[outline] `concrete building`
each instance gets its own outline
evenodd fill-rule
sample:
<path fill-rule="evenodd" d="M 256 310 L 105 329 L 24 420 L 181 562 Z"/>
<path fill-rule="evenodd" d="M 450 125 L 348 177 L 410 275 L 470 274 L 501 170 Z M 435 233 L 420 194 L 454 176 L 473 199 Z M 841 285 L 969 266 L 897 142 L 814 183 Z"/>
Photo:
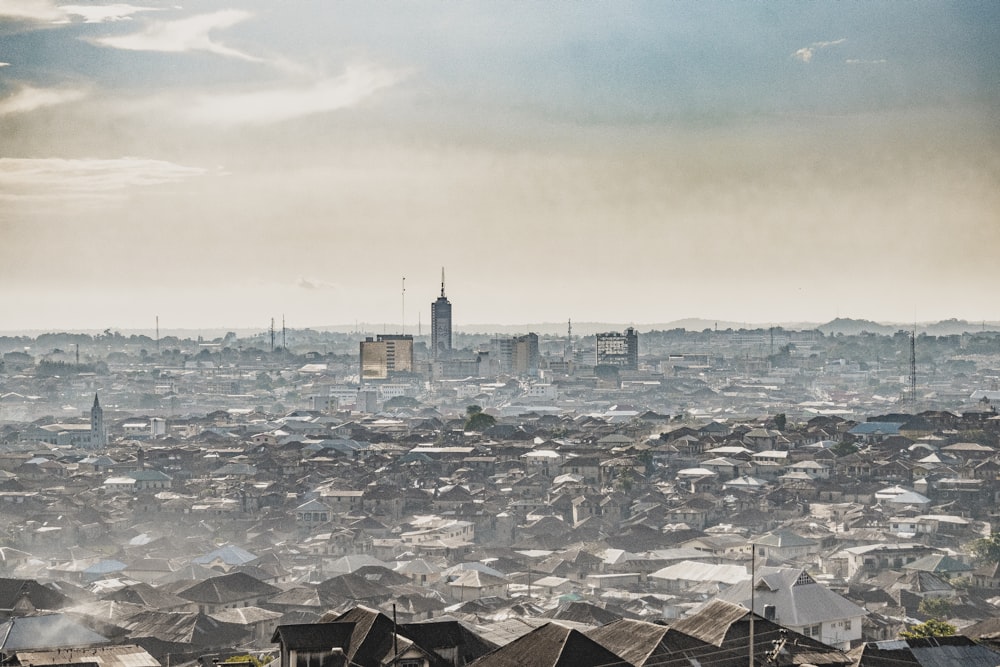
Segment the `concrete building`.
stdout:
<path fill-rule="evenodd" d="M 360 343 L 360 375 L 362 381 L 381 380 L 387 379 L 393 373 L 412 373 L 414 369 L 413 336 L 394 334 L 392 335 L 379 335 L 373 340 L 370 336 Z"/>
<path fill-rule="evenodd" d="M 600 333 L 596 335 L 596 365 L 614 366 L 626 370 L 638 370 L 638 335 L 634 328 L 630 327 L 623 333 L 616 332 Z"/>
<path fill-rule="evenodd" d="M 441 292 L 439 298 L 431 304 L 431 353 L 432 359 L 437 359 L 444 353 L 452 349 L 452 306 L 445 294 L 444 268 L 442 269 Z"/>
<path fill-rule="evenodd" d="M 503 374 L 524 375 L 538 375 L 540 357 L 537 333 L 529 333 L 518 336 L 498 336 L 491 341 L 491 356 L 496 359 L 498 371 Z"/>

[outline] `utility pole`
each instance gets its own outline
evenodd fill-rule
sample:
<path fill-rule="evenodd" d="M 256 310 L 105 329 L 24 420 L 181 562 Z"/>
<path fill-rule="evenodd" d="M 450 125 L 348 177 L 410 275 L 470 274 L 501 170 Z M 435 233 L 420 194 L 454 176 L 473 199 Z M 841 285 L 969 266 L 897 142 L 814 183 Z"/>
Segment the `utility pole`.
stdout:
<path fill-rule="evenodd" d="M 756 549 L 755 544 L 751 541 L 751 589 L 749 627 L 748 666 L 749 667 L 754 667 L 754 613 L 755 591 L 755 561 Z"/>

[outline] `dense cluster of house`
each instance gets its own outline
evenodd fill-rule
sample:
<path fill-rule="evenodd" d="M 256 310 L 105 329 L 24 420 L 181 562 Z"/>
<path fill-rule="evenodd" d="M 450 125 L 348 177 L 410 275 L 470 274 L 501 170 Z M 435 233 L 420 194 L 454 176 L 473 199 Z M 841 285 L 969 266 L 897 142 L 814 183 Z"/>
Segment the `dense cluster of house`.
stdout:
<path fill-rule="evenodd" d="M 527 375 L 435 375 L 424 340 L 414 341 L 414 369 L 376 382 L 359 382 L 356 336 L 299 331 L 298 353 L 228 336 L 214 341 L 57 334 L 0 342 L 0 663 L 38 666 L 87 662 L 119 667 L 277 659 L 283 667 L 354 665 L 740 665 L 813 664 L 821 665 L 1000 664 L 990 646 L 1000 630 L 1000 564 L 976 558 L 969 545 L 1000 530 L 1000 419 L 994 407 L 999 338 L 996 333 L 889 334 L 708 330 L 644 332 L 637 363 L 616 369 L 596 364 L 590 337 L 539 336 L 537 365 Z M 946 621 L 960 635 L 901 641 L 900 632 L 926 621 Z M 464 337 L 462 348 L 488 356 L 499 339 Z"/>
<path fill-rule="evenodd" d="M 423 406 L 349 417 L 304 409 L 276 417 L 248 410 L 219 411 L 174 422 L 168 434 L 136 440 L 124 428 L 135 419 L 107 423 L 110 445 L 98 451 L 43 441 L 35 423 L 8 432 L 0 457 L 0 618 L 0 655 L 18 664 L 46 664 L 30 651 L 131 647 L 163 665 L 245 653 L 281 655 L 282 667 L 311 664 L 309 654 L 325 665 L 552 664 L 727 664 L 748 652 L 750 617 L 760 624 L 754 650 L 759 664 L 877 664 L 858 660 L 881 652 L 924 650 L 891 642 L 906 628 L 930 618 L 946 620 L 966 635 L 946 641 L 950 651 L 981 652 L 995 628 L 1000 594 L 1000 565 L 974 561 L 967 544 L 991 533 L 999 485 L 997 442 L 1000 418 L 986 403 L 965 410 L 874 415 L 866 422 L 825 415 L 792 425 L 781 414 L 749 422 L 681 421 L 622 405 L 601 414 L 523 414 L 477 432 L 465 431 L 466 417 Z"/>

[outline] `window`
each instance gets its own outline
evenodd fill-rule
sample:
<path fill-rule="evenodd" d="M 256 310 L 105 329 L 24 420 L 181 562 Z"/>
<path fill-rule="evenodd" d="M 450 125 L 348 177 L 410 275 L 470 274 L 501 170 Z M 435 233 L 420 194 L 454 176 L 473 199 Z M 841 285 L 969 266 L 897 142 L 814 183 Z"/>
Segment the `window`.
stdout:
<path fill-rule="evenodd" d="M 815 624 L 817 625 L 807 626 L 803 628 L 802 634 L 808 637 L 819 637 L 821 633 L 821 624 Z"/>

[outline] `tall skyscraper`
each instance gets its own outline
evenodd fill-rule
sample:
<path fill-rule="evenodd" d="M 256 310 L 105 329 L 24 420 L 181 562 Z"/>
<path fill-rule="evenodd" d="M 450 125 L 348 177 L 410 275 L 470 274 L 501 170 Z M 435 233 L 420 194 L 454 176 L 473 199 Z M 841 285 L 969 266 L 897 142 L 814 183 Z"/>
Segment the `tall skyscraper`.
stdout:
<path fill-rule="evenodd" d="M 613 332 L 596 334 L 596 365 L 616 366 L 624 370 L 638 370 L 638 335 L 634 328 L 630 327 L 623 333 Z"/>
<path fill-rule="evenodd" d="M 442 266 L 441 291 L 439 298 L 432 303 L 431 324 L 431 336 L 432 358 L 437 359 L 445 352 L 452 349 L 452 306 L 445 294 L 445 278 L 444 269 Z"/>
<path fill-rule="evenodd" d="M 90 448 L 103 448 L 108 446 L 107 435 L 104 423 L 103 414 L 103 410 L 100 405 L 97 393 L 95 393 L 94 401 L 90 413 Z"/>

